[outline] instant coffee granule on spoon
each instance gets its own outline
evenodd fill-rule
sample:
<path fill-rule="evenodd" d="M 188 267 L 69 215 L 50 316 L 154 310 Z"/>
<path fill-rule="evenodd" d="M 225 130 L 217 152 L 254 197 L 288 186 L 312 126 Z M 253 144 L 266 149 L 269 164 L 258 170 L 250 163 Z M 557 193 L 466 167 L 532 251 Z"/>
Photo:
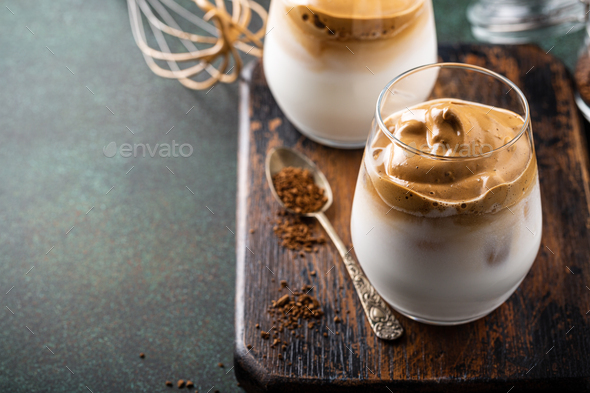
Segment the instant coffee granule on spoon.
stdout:
<path fill-rule="evenodd" d="M 314 181 L 312 173 L 306 169 L 291 167 L 285 167 L 272 177 L 273 183 L 278 196 L 283 202 L 285 206 L 300 214 L 305 214 L 315 212 L 321 209 L 328 200 L 324 193 L 324 189 L 317 186 Z"/>
<path fill-rule="evenodd" d="M 303 214 L 314 212 L 319 210 L 324 206 L 327 201 L 324 189 L 317 186 L 310 171 L 306 169 L 291 167 L 285 167 L 273 176 L 273 183 L 278 196 L 282 200 L 286 207 L 298 213 Z M 285 211 L 280 211 L 273 229 L 275 233 L 281 240 L 280 244 L 284 247 L 293 250 L 298 251 L 302 250 L 308 252 L 317 251 L 316 244 L 322 244 L 326 242 L 325 236 L 314 236 L 312 226 L 299 217 L 290 215 Z"/>

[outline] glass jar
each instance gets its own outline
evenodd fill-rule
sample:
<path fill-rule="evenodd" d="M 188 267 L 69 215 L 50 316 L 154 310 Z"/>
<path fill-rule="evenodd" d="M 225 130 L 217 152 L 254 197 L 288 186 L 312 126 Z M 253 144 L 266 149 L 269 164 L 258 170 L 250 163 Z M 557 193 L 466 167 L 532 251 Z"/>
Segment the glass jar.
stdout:
<path fill-rule="evenodd" d="M 542 236 L 542 215 L 540 191 L 528 103 L 522 92 L 507 78 L 481 67 L 456 63 L 442 63 L 420 67 L 402 74 L 386 85 L 379 97 L 375 117 L 366 146 L 355 191 L 351 217 L 351 230 L 353 245 L 359 261 L 369 280 L 382 297 L 399 312 L 421 322 L 444 325 L 462 324 L 483 317 L 502 304 L 515 290 L 524 278 L 535 260 Z M 434 87 L 425 89 L 424 80 L 433 81 Z M 420 101 L 419 96 L 428 98 L 427 102 Z"/>
<path fill-rule="evenodd" d="M 495 43 L 512 44 L 532 42 L 544 37 L 563 35 L 581 29 L 585 13 L 585 8 L 589 0 L 474 0 L 469 6 L 467 12 L 468 19 L 471 24 L 473 34 L 478 40 Z"/>
<path fill-rule="evenodd" d="M 280 108 L 297 129 L 311 139 L 326 145 L 343 148 L 362 147 L 366 141 L 376 99 L 382 87 L 393 76 L 420 65 L 436 62 L 437 56 L 436 34 L 431 0 L 344 0 L 340 1 L 322 0 L 273 0 L 270 7 L 264 47 L 263 62 L 266 80 Z"/>

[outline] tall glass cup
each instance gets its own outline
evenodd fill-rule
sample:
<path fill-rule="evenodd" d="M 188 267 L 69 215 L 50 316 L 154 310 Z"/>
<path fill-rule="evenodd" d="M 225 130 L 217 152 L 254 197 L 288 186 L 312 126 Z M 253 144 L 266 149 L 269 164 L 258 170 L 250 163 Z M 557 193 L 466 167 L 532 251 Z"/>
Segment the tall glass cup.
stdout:
<path fill-rule="evenodd" d="M 263 64 L 267 83 L 283 113 L 298 130 L 318 143 L 341 148 L 359 148 L 364 146 L 374 110 L 374 99 L 392 76 L 414 67 L 435 62 L 437 58 L 437 43 L 432 0 L 271 0 L 264 47 Z"/>
<path fill-rule="evenodd" d="M 368 278 L 382 297 L 399 312 L 421 322 L 444 325 L 462 324 L 483 317 L 499 306 L 514 292 L 532 266 L 540 245 L 542 226 L 541 199 L 528 102 L 518 87 L 505 77 L 481 67 L 456 63 L 439 63 L 415 68 L 397 77 L 385 86 L 378 99 L 375 117 L 366 146 L 353 201 L 351 227 L 353 245 L 359 261 Z"/>

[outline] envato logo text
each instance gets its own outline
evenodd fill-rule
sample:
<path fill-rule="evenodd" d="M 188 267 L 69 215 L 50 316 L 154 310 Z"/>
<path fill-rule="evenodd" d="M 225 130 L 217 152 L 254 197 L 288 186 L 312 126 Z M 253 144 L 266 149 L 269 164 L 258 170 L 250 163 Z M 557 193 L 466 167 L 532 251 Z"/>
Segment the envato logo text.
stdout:
<path fill-rule="evenodd" d="M 118 154 L 123 158 L 136 157 L 146 157 L 146 155 L 153 158 L 157 155 L 164 158 L 175 157 L 181 157 L 185 158 L 190 157 L 193 153 L 193 149 L 192 145 L 185 143 L 180 145 L 173 140 L 171 145 L 167 143 L 157 144 L 153 146 L 149 144 L 137 143 L 135 144 L 123 143 L 118 148 L 116 142 L 111 142 L 103 148 L 103 153 L 106 157 L 111 158 Z"/>
<path fill-rule="evenodd" d="M 415 142 L 412 142 L 407 145 L 421 152 L 442 156 L 453 157 L 489 157 L 494 149 L 492 145 L 475 143 L 469 144 L 456 144 L 453 148 L 450 144 L 437 143 L 432 145 L 424 144 L 418 147 Z M 415 153 L 404 149 L 404 154 L 408 157 L 412 157 L 419 153 Z"/>

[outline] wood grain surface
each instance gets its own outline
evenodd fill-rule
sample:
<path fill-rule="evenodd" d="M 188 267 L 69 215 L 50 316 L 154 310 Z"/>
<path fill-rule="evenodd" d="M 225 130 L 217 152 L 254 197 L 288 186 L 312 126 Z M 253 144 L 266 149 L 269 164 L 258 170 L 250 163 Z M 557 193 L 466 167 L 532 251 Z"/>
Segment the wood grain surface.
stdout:
<path fill-rule="evenodd" d="M 504 74 L 518 85 L 529 99 L 541 183 L 544 220 L 541 248 L 530 273 L 508 301 L 488 316 L 470 324 L 454 327 L 436 327 L 415 322 L 396 313 L 405 328 L 404 336 L 394 343 L 378 340 L 369 327 L 351 282 L 335 248 L 330 243 L 320 247 L 319 252 L 302 256 L 279 246 L 273 232 L 273 220 L 279 208 L 268 188 L 264 174 L 264 156 L 271 147 L 285 145 L 303 152 L 317 163 L 329 180 L 335 195 L 334 205 L 326 212 L 345 243 L 351 247 L 349 223 L 352 200 L 362 152 L 332 149 L 317 144 L 302 136 L 284 117 L 267 87 L 261 65 L 252 66 L 242 82 L 241 122 L 239 136 L 237 223 L 237 275 L 235 372 L 242 386 L 249 392 L 328 392 L 373 391 L 377 392 L 436 391 L 470 392 L 475 391 L 519 392 L 560 391 L 588 391 L 590 387 L 590 312 L 590 241 L 588 155 L 580 118 L 574 100 L 570 75 L 559 61 L 534 46 L 457 45 L 439 47 L 441 60 L 476 64 Z M 281 280 L 286 280 L 292 289 L 311 284 L 326 313 L 316 329 L 300 328 L 296 339 L 286 331 L 278 335 L 289 342 L 286 349 L 271 348 L 272 340 L 263 340 L 260 333 L 273 327 L 266 307 L 288 291 L 279 291 Z M 344 320 L 341 324 L 333 321 L 337 314 Z"/>

